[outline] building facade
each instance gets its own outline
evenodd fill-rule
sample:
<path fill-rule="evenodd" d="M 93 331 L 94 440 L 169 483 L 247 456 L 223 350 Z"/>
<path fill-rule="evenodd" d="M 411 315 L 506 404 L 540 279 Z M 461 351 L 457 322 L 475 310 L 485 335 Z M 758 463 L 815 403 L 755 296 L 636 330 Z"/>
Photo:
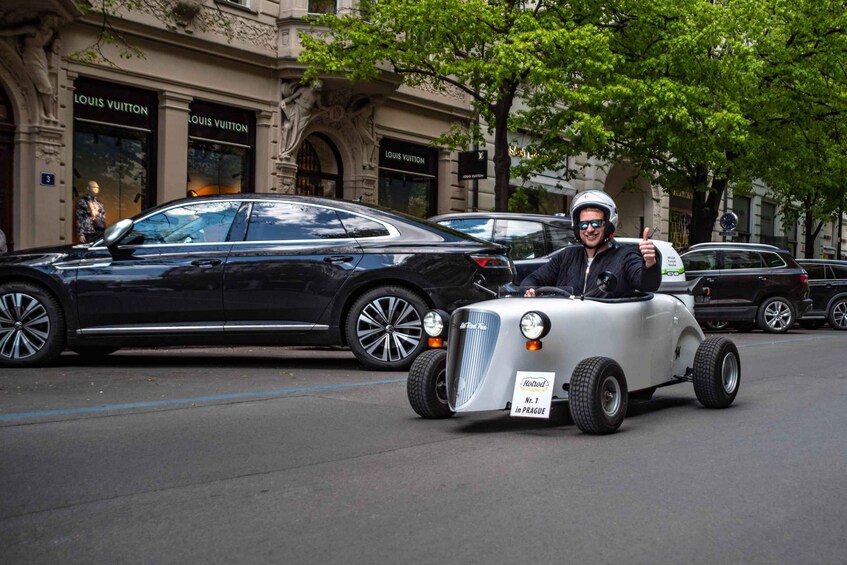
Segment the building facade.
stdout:
<path fill-rule="evenodd" d="M 108 224 L 164 202 L 193 195 L 240 192 L 306 194 L 373 202 L 421 217 L 494 206 L 493 167 L 489 162 L 489 180 L 458 181 L 458 154 L 433 143 L 455 123 L 466 123 L 473 118 L 468 98 L 459 91 L 443 92 L 405 87 L 389 73 L 366 84 L 331 77 L 303 85 L 298 34 L 309 29 L 303 18 L 309 14 L 350 8 L 354 0 L 174 0 L 174 17 L 164 20 L 148 6 L 114 15 L 111 23 L 142 55 L 123 59 L 117 45 L 101 45 L 109 61 L 85 61 L 76 55 L 97 44 L 102 23 L 97 17 L 80 13 L 72 0 L 7 0 L 0 9 L 0 225 L 12 249 L 79 242 L 94 199 Z M 668 197 L 625 164 L 609 164 L 576 157 L 583 167 L 580 177 L 566 180 L 554 170 L 531 177 L 526 185 L 543 189 L 542 212 L 565 212 L 575 192 L 592 188 L 608 191 L 620 204 L 620 234 L 637 237 L 645 225 L 655 228 L 656 236 L 686 245 L 686 200 Z M 750 205 L 748 215 L 776 218 L 761 198 Z M 513 154 L 520 159 L 521 137 L 513 134 Z M 764 241 L 753 230 L 749 241 Z M 761 236 L 770 232 L 764 219 Z M 92 182 L 100 189 L 91 195 Z"/>

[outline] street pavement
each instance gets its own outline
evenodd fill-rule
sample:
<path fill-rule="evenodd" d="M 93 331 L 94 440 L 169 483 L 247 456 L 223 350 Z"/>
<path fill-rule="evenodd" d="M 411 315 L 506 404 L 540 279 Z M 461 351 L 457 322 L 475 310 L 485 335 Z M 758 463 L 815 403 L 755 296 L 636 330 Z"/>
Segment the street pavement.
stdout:
<path fill-rule="evenodd" d="M 688 384 L 660 389 L 650 403 L 633 404 L 618 434 L 604 437 L 581 435 L 561 408 L 548 420 L 513 419 L 501 412 L 457 416 L 443 421 L 420 420 L 408 406 L 404 373 L 366 371 L 348 351 L 332 348 L 257 348 L 126 350 L 92 363 L 68 353 L 56 367 L 0 373 L 0 563 L 21 563 L 687 563 L 843 563 L 847 554 L 847 367 L 844 362 L 847 333 L 824 329 L 780 335 L 730 333 L 741 353 L 742 383 L 736 403 L 727 410 L 702 409 Z"/>

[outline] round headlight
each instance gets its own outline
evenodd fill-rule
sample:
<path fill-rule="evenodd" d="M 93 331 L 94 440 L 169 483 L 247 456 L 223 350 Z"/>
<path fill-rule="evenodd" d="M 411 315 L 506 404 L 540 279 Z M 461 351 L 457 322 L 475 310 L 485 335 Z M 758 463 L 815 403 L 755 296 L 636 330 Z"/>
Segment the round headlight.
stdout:
<path fill-rule="evenodd" d="M 423 324 L 424 330 L 430 337 L 443 337 L 443 333 L 447 322 L 446 313 L 432 310 L 426 313 L 423 319 Z"/>
<path fill-rule="evenodd" d="M 543 313 L 535 311 L 531 311 L 523 315 L 520 321 L 520 325 L 521 331 L 525 338 L 529 340 L 535 340 L 540 339 L 546 335 L 550 328 L 550 322 L 548 317 Z"/>

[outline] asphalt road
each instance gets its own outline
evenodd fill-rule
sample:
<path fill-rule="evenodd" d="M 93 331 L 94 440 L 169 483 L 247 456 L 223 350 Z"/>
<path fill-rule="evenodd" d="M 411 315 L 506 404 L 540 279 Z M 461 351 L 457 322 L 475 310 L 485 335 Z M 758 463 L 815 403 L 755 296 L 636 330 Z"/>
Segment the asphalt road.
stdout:
<path fill-rule="evenodd" d="M 263 349 L 122 351 L 94 364 L 68 353 L 57 367 L 0 372 L 0 563 L 25 563 L 424 563 L 831 564 L 847 562 L 847 332 L 817 331 L 796 330 L 786 335 L 729 334 L 739 346 L 743 370 L 740 393 L 732 408 L 716 411 L 700 407 L 689 384 L 660 389 L 652 402 L 632 406 L 618 434 L 604 437 L 585 436 L 572 425 L 564 408 L 548 420 L 511 419 L 507 413 L 484 413 L 438 421 L 422 421 L 407 405 L 404 374 L 365 371 L 348 352 L 331 349 L 276 348 Z"/>

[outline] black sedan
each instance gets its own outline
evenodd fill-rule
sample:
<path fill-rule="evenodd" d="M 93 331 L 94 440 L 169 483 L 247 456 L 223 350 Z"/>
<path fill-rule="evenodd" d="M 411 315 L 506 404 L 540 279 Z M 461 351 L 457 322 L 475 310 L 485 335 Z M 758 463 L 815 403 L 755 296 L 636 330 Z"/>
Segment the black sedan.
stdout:
<path fill-rule="evenodd" d="M 428 222 L 365 204 L 308 197 L 246 194 L 185 199 L 171 202 L 109 226 L 102 240 L 90 244 L 26 250 L 0 255 L 0 367 L 38 366 L 53 361 L 66 347 L 82 355 L 103 355 L 127 346 L 220 345 L 347 345 L 362 363 L 376 369 L 405 370 L 426 344 L 421 325 L 424 312 L 433 308 L 449 310 L 496 295 L 497 287 L 514 279 L 514 267 L 504 247 L 478 240 Z"/>

